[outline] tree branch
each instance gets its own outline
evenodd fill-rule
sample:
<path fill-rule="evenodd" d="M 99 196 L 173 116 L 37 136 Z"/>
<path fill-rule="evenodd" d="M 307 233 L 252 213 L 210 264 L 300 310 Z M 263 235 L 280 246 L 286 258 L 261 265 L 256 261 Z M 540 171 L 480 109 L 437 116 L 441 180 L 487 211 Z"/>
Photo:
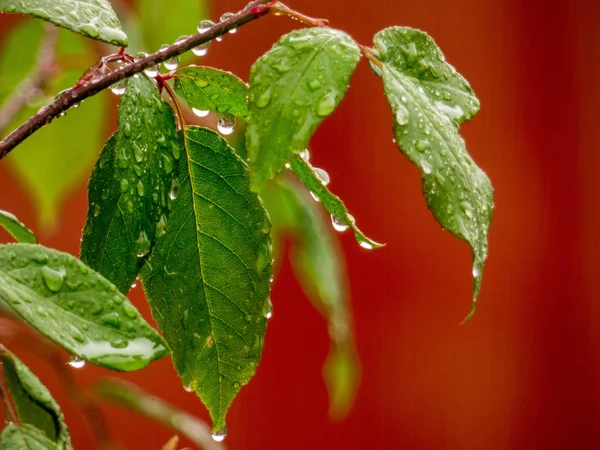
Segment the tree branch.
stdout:
<path fill-rule="evenodd" d="M 204 33 L 199 33 L 172 45 L 163 51 L 158 51 L 146 57 L 131 63 L 111 73 L 77 85 L 64 93 L 48 106 L 43 107 L 32 117 L 0 141 L 0 159 L 4 158 L 10 151 L 32 134 L 43 126 L 47 124 L 74 105 L 104 90 L 113 84 L 141 72 L 145 69 L 186 52 L 200 45 L 226 33 L 231 30 L 242 26 L 269 13 L 270 7 L 274 2 L 267 0 L 256 0 L 230 18 L 216 24 Z"/>
<path fill-rule="evenodd" d="M 16 115 L 47 86 L 49 80 L 55 71 L 55 50 L 58 37 L 58 29 L 54 26 L 50 24 L 45 24 L 43 39 L 37 55 L 35 66 L 30 76 L 17 86 L 14 93 L 7 99 L 0 110 L 0 134 Z"/>

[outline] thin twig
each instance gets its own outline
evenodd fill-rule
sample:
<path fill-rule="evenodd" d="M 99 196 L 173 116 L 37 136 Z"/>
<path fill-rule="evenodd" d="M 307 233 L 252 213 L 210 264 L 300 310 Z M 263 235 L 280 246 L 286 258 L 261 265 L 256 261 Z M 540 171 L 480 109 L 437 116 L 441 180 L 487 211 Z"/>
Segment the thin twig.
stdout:
<path fill-rule="evenodd" d="M 47 86 L 49 81 L 56 71 L 55 56 L 55 51 L 58 38 L 58 29 L 54 26 L 50 24 L 43 24 L 45 25 L 43 38 L 37 56 L 35 65 L 30 76 L 17 86 L 14 93 L 6 100 L 0 112 L 0 134 L 6 128 L 16 115 L 36 97 Z"/>
<path fill-rule="evenodd" d="M 299 21 L 307 25 L 316 27 L 328 25 L 329 21 L 326 19 L 313 18 L 294 10 L 279 2 L 275 2 L 270 8 L 270 13 L 276 15 L 286 15 L 291 18 Z"/>
<path fill-rule="evenodd" d="M 363 55 L 374 65 L 381 70 L 383 70 L 383 65 L 381 61 L 372 53 L 370 48 L 366 46 L 359 44 L 359 46 Z"/>
<path fill-rule="evenodd" d="M 94 79 L 70 89 L 57 98 L 53 103 L 40 109 L 36 114 L 0 141 L 0 159 L 4 158 L 10 151 L 32 134 L 43 126 L 47 124 L 74 105 L 89 97 L 93 96 L 117 82 L 141 72 L 145 69 L 172 58 L 225 34 L 229 31 L 240 27 L 267 14 L 274 2 L 267 0 L 257 0 L 230 18 L 216 24 L 205 32 L 196 34 L 174 44 L 164 50 L 160 50 L 144 58 L 138 60 L 108 74 Z"/>

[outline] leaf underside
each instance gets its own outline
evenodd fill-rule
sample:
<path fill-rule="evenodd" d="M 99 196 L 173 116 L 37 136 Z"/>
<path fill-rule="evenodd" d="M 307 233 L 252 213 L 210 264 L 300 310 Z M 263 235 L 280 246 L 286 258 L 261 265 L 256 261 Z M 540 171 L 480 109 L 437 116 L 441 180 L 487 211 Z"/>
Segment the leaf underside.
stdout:
<path fill-rule="evenodd" d="M 344 97 L 351 77 L 360 58 L 360 50 L 354 41 L 346 34 L 340 31 L 324 27 L 296 30 L 281 38 L 272 49 L 256 61 L 251 70 L 250 78 L 248 127 L 246 133 L 248 156 L 251 168 L 252 189 L 258 191 L 264 183 L 275 176 L 295 154 L 305 150 L 313 133 L 324 118 L 330 115 Z"/>
<path fill-rule="evenodd" d="M 18 242 L 22 243 L 37 244 L 37 239 L 34 233 L 21 222 L 12 214 L 8 212 L 0 210 L 0 226 L 4 228 L 9 234 L 15 238 Z"/>
<path fill-rule="evenodd" d="M 114 370 L 129 371 L 141 369 L 153 361 L 169 353 L 161 337 L 142 318 L 126 297 L 120 293 L 114 285 L 70 255 L 37 245 L 23 244 L 0 245 L 0 296 L 12 309 L 35 329 L 76 356 L 94 363 Z"/>
<path fill-rule="evenodd" d="M 129 79 L 126 91 L 121 100 L 118 121 L 118 132 L 109 139 L 96 164 L 88 185 L 89 208 L 81 246 L 81 257 L 84 262 L 110 280 L 124 293 L 128 292 L 151 248 L 153 240 L 167 231 L 169 210 L 176 187 L 177 158 L 181 156 L 183 144 L 181 133 L 176 132 L 175 119 L 171 108 L 160 96 L 153 82 L 144 75 Z"/>
<path fill-rule="evenodd" d="M 128 46 L 127 36 L 122 30 L 120 22 L 109 1 L 103 0 L 0 0 L 0 12 L 19 13 L 30 15 L 53 23 L 56 25 L 97 40 L 120 46 Z"/>
<path fill-rule="evenodd" d="M 243 81 L 231 73 L 210 67 L 200 66 L 189 66 L 176 71 L 174 77 L 175 81 L 174 86 L 176 93 L 183 97 L 190 107 L 203 111 L 212 111 L 218 113 L 228 113 L 243 118 L 248 115 L 248 105 L 247 101 L 248 87 Z"/>
<path fill-rule="evenodd" d="M 7 432 L 8 437 L 3 434 L 1 441 L 0 448 L 31 448 L 26 445 L 20 445 L 31 440 L 43 443 L 47 441 L 52 446 L 40 448 L 72 449 L 68 430 L 64 422 L 64 417 L 58 405 L 52 397 L 49 391 L 33 373 L 14 355 L 3 347 L 0 351 L 0 359 L 3 372 L 3 379 L 10 398 L 4 400 L 13 403 L 19 424 L 13 424 L 16 430 Z M 22 430 L 26 426 L 30 427 L 34 430 Z M 12 442 L 15 447 L 10 447 Z"/>
<path fill-rule="evenodd" d="M 487 176 L 474 162 L 467 152 L 465 144 L 458 131 L 460 124 L 470 119 L 479 109 L 479 103 L 468 83 L 453 67 L 446 63 L 443 55 L 431 38 L 421 31 L 402 27 L 392 27 L 379 32 L 374 38 L 376 54 L 383 66 L 382 74 L 384 90 L 393 112 L 395 139 L 400 149 L 421 171 L 423 190 L 429 208 L 440 225 L 470 245 L 473 253 L 473 313 L 480 288 L 484 262 L 488 252 L 487 235 L 492 215 L 493 201 L 493 189 Z"/>
<path fill-rule="evenodd" d="M 153 315 L 172 351 L 175 366 L 184 384 L 197 393 L 212 415 L 213 429 L 222 432 L 225 428 L 226 412 L 240 388 L 253 377 L 263 349 L 272 261 L 269 219 L 257 195 L 249 191 L 249 178 L 246 165 L 219 135 L 211 130 L 189 126 L 186 131 L 186 154 L 180 159 L 179 190 L 169 219 L 170 232 L 157 240 L 149 260 L 142 270 L 142 280 Z"/>

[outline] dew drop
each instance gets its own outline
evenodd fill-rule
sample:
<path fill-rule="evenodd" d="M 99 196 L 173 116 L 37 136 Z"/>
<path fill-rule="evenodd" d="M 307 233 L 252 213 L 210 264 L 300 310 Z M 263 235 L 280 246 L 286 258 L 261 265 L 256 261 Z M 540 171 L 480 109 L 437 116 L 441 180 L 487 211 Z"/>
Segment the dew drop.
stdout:
<path fill-rule="evenodd" d="M 235 118 L 232 114 L 228 113 L 218 113 L 217 116 L 217 127 L 219 132 L 224 135 L 228 135 L 232 134 L 235 128 Z"/>
<path fill-rule="evenodd" d="M 217 442 L 221 442 L 226 438 L 227 434 L 227 429 L 225 426 L 223 429 L 217 430 L 212 433 L 212 439 Z"/>
<path fill-rule="evenodd" d="M 319 101 L 317 105 L 317 115 L 322 116 L 320 117 L 325 117 L 332 113 L 335 108 L 336 104 L 336 96 L 334 91 L 330 91 L 322 97 Z"/>
<path fill-rule="evenodd" d="M 154 64 L 144 69 L 144 73 L 149 77 L 152 78 L 156 77 L 159 73 L 159 65 L 155 64 Z M 140 52 L 136 54 L 136 59 L 139 60 L 145 58 L 150 55 L 147 55 L 149 54 L 144 52 Z"/>
<path fill-rule="evenodd" d="M 271 99 L 271 88 L 269 87 L 260 95 L 256 101 L 256 106 L 259 108 L 265 108 L 270 103 Z"/>
<path fill-rule="evenodd" d="M 193 48 L 192 49 L 192 53 L 197 56 L 205 56 L 207 53 L 211 43 L 211 41 L 210 40 Z"/>
<path fill-rule="evenodd" d="M 72 367 L 72 368 L 79 369 L 83 368 L 86 364 L 86 361 L 74 355 L 68 360 L 68 365 Z"/>
<path fill-rule="evenodd" d="M 121 80 L 111 85 L 110 89 L 114 95 L 120 96 L 124 94 L 126 90 L 126 82 L 125 80 Z"/>
<path fill-rule="evenodd" d="M 395 115 L 396 122 L 400 125 L 403 126 L 408 124 L 409 120 L 409 114 L 408 110 L 404 107 L 400 105 L 399 104 Z"/>
<path fill-rule="evenodd" d="M 368 250 L 372 250 L 373 249 L 373 245 L 365 241 L 361 241 L 359 245 L 363 248 Z"/>
<path fill-rule="evenodd" d="M 205 117 L 209 114 L 209 110 L 202 110 L 194 108 L 192 108 L 192 111 L 196 116 L 201 117 Z"/>
<path fill-rule="evenodd" d="M 130 304 L 128 303 L 124 303 L 123 306 L 123 310 L 126 316 L 133 319 L 134 318 L 137 316 L 137 312 L 135 308 Z"/>
<path fill-rule="evenodd" d="M 270 299 L 268 301 L 267 309 L 265 313 L 265 317 L 266 319 L 270 319 L 273 315 L 273 305 Z"/>
<path fill-rule="evenodd" d="M 310 153 L 308 149 L 305 149 L 299 153 L 300 157 L 306 162 L 309 162 L 310 160 Z"/>
<path fill-rule="evenodd" d="M 315 175 L 321 183 L 325 186 L 327 186 L 330 182 L 330 178 L 328 173 L 324 170 L 320 168 L 313 168 Z"/>
<path fill-rule="evenodd" d="M 310 194 L 312 197 L 316 202 L 320 202 L 320 201 L 317 195 L 312 191 L 310 191 Z"/>
<path fill-rule="evenodd" d="M 422 169 L 425 174 L 431 174 L 432 170 L 432 168 L 430 164 L 425 160 L 421 160 L 421 165 Z"/>
<path fill-rule="evenodd" d="M 211 27 L 215 25 L 215 23 L 213 21 L 209 20 L 202 20 L 197 27 L 198 33 L 204 33 L 208 31 Z"/>
<path fill-rule="evenodd" d="M 58 270 L 55 270 L 47 266 L 43 266 L 40 270 L 44 281 L 46 285 L 52 292 L 56 292 L 60 291 L 64 284 L 64 280 L 66 275 L 66 271 L 64 267 L 62 267 Z"/>
<path fill-rule="evenodd" d="M 224 13 L 220 18 L 220 22 L 225 21 L 233 17 L 236 14 L 230 13 Z M 229 31 L 230 34 L 234 34 L 238 31 L 236 30 L 238 29 L 234 28 Z"/>
<path fill-rule="evenodd" d="M 168 70 L 176 70 L 179 64 L 179 56 L 175 56 L 171 58 L 166 60 L 162 63 L 164 67 Z M 165 44 L 160 47 L 160 51 L 164 51 L 169 48 L 169 44 Z"/>
<path fill-rule="evenodd" d="M 151 244 L 145 231 L 141 231 L 138 238 L 135 243 L 136 243 L 137 251 L 137 256 L 140 258 L 145 256 L 149 253 L 150 249 L 150 244 Z"/>
<path fill-rule="evenodd" d="M 481 277 L 483 268 L 481 263 L 479 262 L 474 263 L 472 273 L 472 274 L 474 278 L 478 278 Z"/>
<path fill-rule="evenodd" d="M 194 391 L 193 390 L 191 386 L 189 385 L 184 385 L 183 387 L 185 391 L 190 393 Z"/>
<path fill-rule="evenodd" d="M 339 232 L 344 232 L 350 227 L 335 215 L 331 215 L 331 218 L 332 224 L 335 230 Z"/>

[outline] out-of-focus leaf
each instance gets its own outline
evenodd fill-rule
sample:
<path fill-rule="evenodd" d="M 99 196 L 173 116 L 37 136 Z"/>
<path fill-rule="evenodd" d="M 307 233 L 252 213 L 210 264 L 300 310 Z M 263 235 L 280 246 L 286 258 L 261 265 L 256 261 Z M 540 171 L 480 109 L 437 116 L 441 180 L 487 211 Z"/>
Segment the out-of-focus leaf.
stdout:
<path fill-rule="evenodd" d="M 348 295 L 348 283 L 343 254 L 329 218 L 324 215 L 320 207 L 298 183 L 293 183 L 283 178 L 265 186 L 261 192 L 261 196 L 269 212 L 273 226 L 274 248 L 279 248 L 281 239 L 290 234 L 293 238 L 290 256 L 292 267 L 303 290 L 314 305 L 327 319 L 331 345 L 330 353 L 324 365 L 323 372 L 330 398 L 330 417 L 338 419 L 343 418 L 352 407 L 360 379 L 360 364 L 355 351 L 353 334 L 352 319 Z"/>
<path fill-rule="evenodd" d="M 120 46 L 127 46 L 127 36 L 123 31 L 117 16 L 108 0 L 0 0 L 0 12 L 17 13 L 27 14 L 53 23 L 56 25 L 98 40 Z"/>
<path fill-rule="evenodd" d="M 0 360 L 2 364 L 3 380 L 10 398 L 4 401 L 11 402 L 19 423 L 14 425 L 17 429 L 14 434 L 23 434 L 20 441 L 17 436 L 11 437 L 14 432 L 8 432 L 8 436 L 3 436 L 1 448 L 31 448 L 26 445 L 19 445 L 19 442 L 26 442 L 30 439 L 41 444 L 46 442 L 39 436 L 41 435 L 51 443 L 52 447 L 42 447 L 40 448 L 72 449 L 67 427 L 64 422 L 64 417 L 59 407 L 48 390 L 41 382 L 19 359 L 5 348 L 0 345 Z M 20 429 L 27 424 L 40 433 Z M 9 447 L 11 441 L 16 447 Z"/>
<path fill-rule="evenodd" d="M 224 448 L 221 444 L 212 439 L 210 427 L 204 422 L 184 411 L 180 410 L 163 400 L 147 393 L 134 384 L 118 379 L 106 379 L 100 381 L 94 389 L 102 399 L 122 406 L 162 424 L 174 430 L 187 438 L 197 446 L 205 450 L 216 450 Z M 166 446 L 163 448 L 178 448 Z"/>
<path fill-rule="evenodd" d="M 34 233 L 21 222 L 19 221 L 17 217 L 10 213 L 5 211 L 0 210 L 0 225 L 18 241 L 18 242 L 22 243 L 37 244 L 37 239 Z"/>
<path fill-rule="evenodd" d="M 56 443 L 50 440 L 38 429 L 26 423 L 18 425 L 14 423 L 9 423 L 3 430 L 0 436 L 0 450 L 61 450 L 66 447 L 58 447 Z"/>
<path fill-rule="evenodd" d="M 399 148 L 420 170 L 427 204 L 439 224 L 470 245 L 473 253 L 473 301 L 470 316 L 474 313 L 481 282 L 484 262 L 488 252 L 487 234 L 492 216 L 493 200 L 493 190 L 489 179 L 467 153 L 464 141 L 459 134 L 459 125 L 473 116 L 479 109 L 479 103 L 467 81 L 450 66 L 433 40 L 425 33 L 414 29 L 402 27 L 392 27 L 377 33 L 374 39 L 377 57 L 381 60 L 384 91 L 393 112 L 395 137 Z"/>
<path fill-rule="evenodd" d="M 143 39 L 146 46 L 144 50 L 150 52 L 156 51 L 162 44 L 172 44 L 181 35 L 190 35 L 198 33 L 197 26 L 201 20 L 209 18 L 210 14 L 209 0 L 171 0 L 167 1 L 145 0 L 136 0 L 136 10 L 141 23 Z M 187 53 L 188 58 L 194 56 Z"/>
<path fill-rule="evenodd" d="M 344 32 L 324 27 L 296 30 L 284 36 L 269 51 L 256 61 L 251 70 L 250 80 L 248 125 L 246 133 L 248 156 L 250 162 L 252 189 L 258 191 L 264 183 L 275 176 L 295 154 L 305 150 L 311 137 L 319 124 L 333 112 L 346 93 L 350 79 L 360 58 L 360 51 L 356 43 Z"/>
<path fill-rule="evenodd" d="M 176 190 L 177 160 L 183 151 L 182 135 L 176 131 L 175 119 L 171 107 L 161 97 L 153 81 L 144 75 L 130 79 L 120 104 L 118 120 L 119 131 L 108 141 L 96 165 L 88 186 L 89 204 L 88 216 L 82 239 L 81 252 L 82 260 L 114 283 L 120 291 L 126 294 L 138 274 L 145 256 L 149 253 L 154 238 L 163 235 L 167 228 L 169 209 Z"/>
<path fill-rule="evenodd" d="M 141 369 L 153 361 L 168 354 L 166 346 L 155 330 L 148 325 L 125 296 L 118 292 L 116 287 L 100 275 L 90 269 L 73 256 L 37 245 L 23 244 L 0 245 L 0 297 L 7 302 L 16 313 L 38 331 L 78 357 L 114 370 L 129 371 Z"/>
<path fill-rule="evenodd" d="M 327 187 L 318 176 L 312 166 L 300 156 L 295 156 L 291 162 L 291 168 L 306 187 L 311 191 L 314 196 L 329 212 L 332 216 L 332 220 L 338 223 L 337 227 L 344 228 L 352 228 L 357 242 L 364 248 L 369 249 L 378 248 L 384 245 L 376 242 L 364 235 L 356 225 L 354 217 L 350 215 L 342 200 L 338 197 L 331 193 Z"/>
<path fill-rule="evenodd" d="M 262 352 L 267 319 L 272 259 L 269 218 L 257 195 L 250 191 L 247 167 L 225 140 L 212 130 L 189 126 L 186 131 L 186 154 L 180 160 L 179 193 L 169 217 L 170 231 L 157 240 L 150 257 L 142 270 L 142 280 L 154 317 L 173 352 L 174 364 L 184 384 L 197 393 L 210 412 L 216 436 L 225 433 L 225 421 L 227 410 L 240 389 L 254 374 Z"/>
<path fill-rule="evenodd" d="M 212 111 L 218 113 L 227 113 L 244 118 L 248 113 L 248 105 L 247 101 L 248 87 L 244 82 L 232 73 L 210 67 L 198 66 L 188 66 L 175 72 L 175 91 L 184 98 L 190 107 L 200 111 Z"/>
<path fill-rule="evenodd" d="M 37 209 L 42 228 L 50 229 L 56 225 L 62 204 L 72 191 L 83 183 L 92 166 L 101 142 L 103 131 L 102 122 L 106 114 L 108 94 L 100 94 L 85 101 L 79 108 L 70 110 L 66 116 L 58 119 L 41 129 L 21 144 L 5 159 L 12 172 L 30 195 Z M 27 73 L 33 66 L 37 49 L 42 35 L 42 22 L 31 21 L 15 27 L 11 39 L 0 57 L 0 72 L 3 86 L 16 87 L 24 73 L 13 66 L 23 66 L 28 68 Z M 81 68 L 62 71 L 51 84 L 49 92 L 56 93 L 76 83 L 85 67 L 91 66 L 96 58 L 90 45 L 84 38 L 64 30 L 60 30 L 57 54 L 59 58 L 76 63 Z M 10 128 L 14 128 L 34 114 L 42 104 L 38 104 L 24 109 L 13 121 Z M 17 53 L 28 54 L 17 57 Z"/>

